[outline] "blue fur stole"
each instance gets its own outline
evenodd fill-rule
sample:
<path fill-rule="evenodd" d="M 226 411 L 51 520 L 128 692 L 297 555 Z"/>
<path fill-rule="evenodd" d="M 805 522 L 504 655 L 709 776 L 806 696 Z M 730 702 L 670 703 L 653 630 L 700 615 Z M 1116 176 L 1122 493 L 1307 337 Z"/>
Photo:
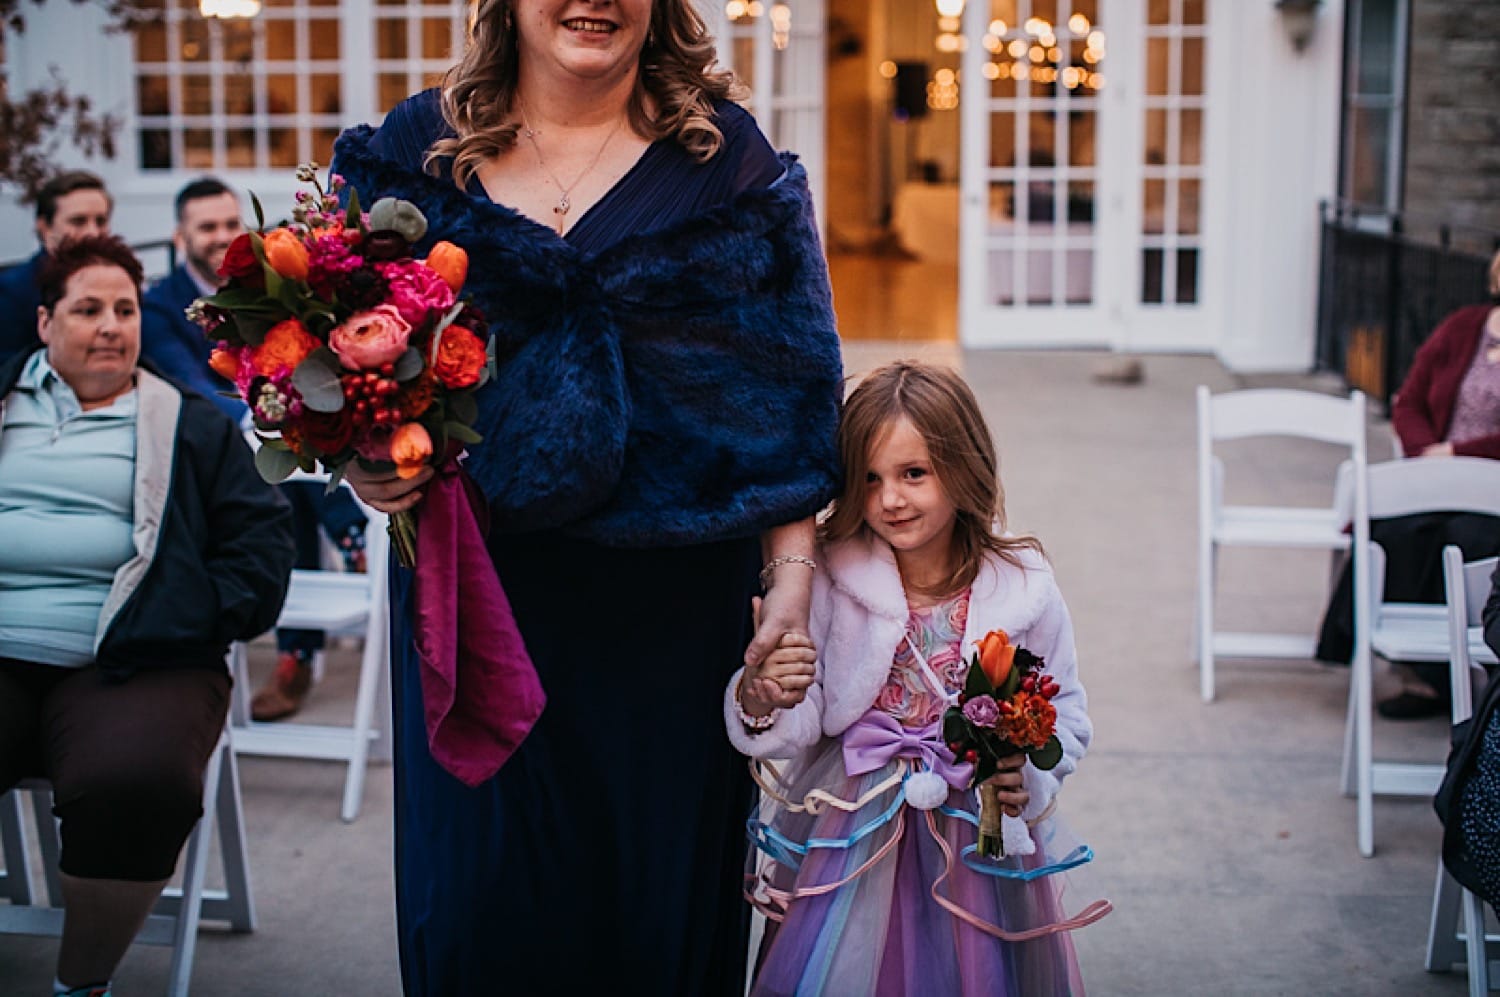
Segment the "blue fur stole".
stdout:
<path fill-rule="evenodd" d="M 512 532 L 561 527 L 571 534 L 615 547 L 683 545 L 745 536 L 813 514 L 832 497 L 838 478 L 835 435 L 842 389 L 841 359 L 828 280 L 804 170 L 788 156 L 786 176 L 768 188 L 744 191 L 725 205 L 659 230 L 627 236 L 596 256 L 587 256 L 545 227 L 503 206 L 470 196 L 447 180 L 422 173 L 419 160 L 398 163 L 371 149 L 371 127 L 348 130 L 337 143 L 335 166 L 368 205 L 382 195 L 409 199 L 425 212 L 430 230 L 417 255 L 442 238 L 466 249 L 471 263 L 465 291 L 491 323 L 500 363 L 498 377 L 481 389 L 478 429 L 485 441 L 472 447 L 466 466 L 491 502 L 493 527 Z"/>

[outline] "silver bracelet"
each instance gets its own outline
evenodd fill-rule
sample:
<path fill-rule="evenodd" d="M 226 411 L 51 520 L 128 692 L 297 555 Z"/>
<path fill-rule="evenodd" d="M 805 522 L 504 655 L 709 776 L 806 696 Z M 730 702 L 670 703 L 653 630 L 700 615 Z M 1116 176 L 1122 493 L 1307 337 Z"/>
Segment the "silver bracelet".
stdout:
<path fill-rule="evenodd" d="M 759 573 L 759 580 L 763 590 L 769 590 L 772 574 L 775 568 L 788 564 L 802 564 L 815 571 L 817 563 L 812 558 L 797 554 L 791 554 L 777 556 L 766 563 Z"/>

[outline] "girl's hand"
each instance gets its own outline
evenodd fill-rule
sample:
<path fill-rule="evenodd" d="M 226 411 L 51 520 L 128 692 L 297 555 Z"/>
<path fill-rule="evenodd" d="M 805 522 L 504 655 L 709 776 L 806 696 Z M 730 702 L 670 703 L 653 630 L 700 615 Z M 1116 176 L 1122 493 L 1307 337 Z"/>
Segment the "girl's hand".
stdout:
<path fill-rule="evenodd" d="M 986 780 L 984 784 L 996 786 L 999 790 L 998 797 L 1003 812 L 1009 816 L 1018 817 L 1029 802 L 1029 794 L 1023 787 L 1022 768 L 1026 762 L 1025 754 L 1017 753 L 999 760 L 999 771 L 993 776 Z"/>
<path fill-rule="evenodd" d="M 346 468 L 344 478 L 364 502 L 373 508 L 388 515 L 408 510 L 420 502 L 423 496 L 420 488 L 430 480 L 435 472 L 431 466 L 425 466 L 413 477 L 401 479 L 393 468 L 388 472 L 372 472 L 364 470 L 356 461 L 351 461 Z"/>
<path fill-rule="evenodd" d="M 1431 457 L 1436 456 L 1449 457 L 1454 456 L 1454 450 L 1452 442 L 1441 442 L 1426 446 L 1420 454 L 1424 457 Z"/>
<path fill-rule="evenodd" d="M 776 649 L 759 666 L 747 666 L 741 679 L 740 702 L 748 715 L 763 716 L 778 708 L 791 708 L 803 700 L 815 677 L 816 651 L 810 638 L 803 634 L 790 633 L 783 636 Z"/>

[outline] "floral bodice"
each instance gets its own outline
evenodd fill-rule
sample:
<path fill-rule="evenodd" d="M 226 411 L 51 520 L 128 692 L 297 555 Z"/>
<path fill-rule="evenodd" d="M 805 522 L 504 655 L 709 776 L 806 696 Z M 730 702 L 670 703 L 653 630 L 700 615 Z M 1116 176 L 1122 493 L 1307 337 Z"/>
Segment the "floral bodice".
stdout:
<path fill-rule="evenodd" d="M 931 668 L 944 683 L 948 693 L 955 693 L 962 688 L 968 668 L 962 658 L 962 643 L 969 606 L 969 590 L 965 589 L 958 596 L 930 607 L 909 610 L 907 633 Z M 874 707 L 890 715 L 906 727 L 919 729 L 939 720 L 948 703 L 930 687 L 909 642 L 904 640 L 898 645 L 887 681 L 877 697 Z"/>

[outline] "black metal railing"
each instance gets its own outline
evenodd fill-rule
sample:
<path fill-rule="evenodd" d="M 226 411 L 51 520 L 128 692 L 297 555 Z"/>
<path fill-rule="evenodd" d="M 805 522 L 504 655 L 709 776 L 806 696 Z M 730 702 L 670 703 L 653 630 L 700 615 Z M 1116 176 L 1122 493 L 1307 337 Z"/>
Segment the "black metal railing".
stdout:
<path fill-rule="evenodd" d="M 1500 247 L 1500 232 L 1469 226 L 1431 223 L 1414 216 L 1374 214 L 1344 202 L 1322 202 L 1322 236 L 1316 362 L 1319 369 L 1341 374 L 1347 382 L 1387 405 L 1409 369 L 1416 351 L 1443 318 L 1458 308 L 1488 299 L 1487 274 L 1491 257 Z"/>

